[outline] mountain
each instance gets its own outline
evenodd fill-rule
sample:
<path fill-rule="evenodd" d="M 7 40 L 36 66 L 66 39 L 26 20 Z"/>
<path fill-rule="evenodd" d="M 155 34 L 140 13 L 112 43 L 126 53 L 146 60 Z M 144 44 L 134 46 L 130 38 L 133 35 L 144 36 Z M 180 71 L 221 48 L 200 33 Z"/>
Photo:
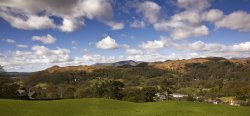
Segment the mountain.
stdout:
<path fill-rule="evenodd" d="M 226 61 L 237 64 L 243 64 L 243 65 L 247 63 L 250 60 L 248 59 L 240 59 L 238 58 L 228 59 L 220 57 L 208 57 L 204 58 L 194 58 L 190 59 L 174 60 L 169 60 L 162 62 L 156 62 L 150 63 L 150 67 L 151 66 L 155 68 L 166 70 L 175 70 L 183 73 L 186 72 L 186 68 L 185 70 L 187 64 L 196 63 L 202 63 L 200 64 L 205 63 L 210 61 L 213 62 L 219 62 Z"/>
<path fill-rule="evenodd" d="M 75 71 L 83 71 L 90 72 L 94 70 L 95 69 L 97 69 L 97 67 L 89 66 L 82 65 L 78 66 L 69 66 L 65 67 L 55 66 L 49 68 L 44 71 L 46 71 L 50 73 L 58 73 L 62 72 Z"/>
<path fill-rule="evenodd" d="M 230 59 L 226 59 L 221 57 L 208 57 L 204 58 L 194 58 L 190 59 L 174 60 L 168 60 L 161 62 L 145 62 L 129 60 L 122 61 L 111 63 L 97 63 L 93 65 L 89 66 L 84 65 L 76 66 L 72 66 L 64 67 L 54 66 L 45 70 L 46 71 L 47 71 L 50 73 L 62 72 L 71 71 L 83 71 L 90 72 L 96 69 L 103 68 L 111 66 L 116 67 L 121 67 L 140 66 L 138 67 L 147 66 L 151 66 L 151 67 L 163 70 L 175 70 L 184 73 L 186 69 L 185 68 L 187 64 L 196 63 L 203 63 L 211 61 L 213 62 L 226 61 L 237 64 L 245 64 L 250 60 L 249 58 L 245 59 L 235 58 Z"/>
<path fill-rule="evenodd" d="M 113 63 L 97 63 L 92 66 L 116 66 L 114 67 L 123 66 L 135 66 L 141 63 L 142 62 L 138 62 L 131 60 L 127 60 L 125 61 L 121 61 Z"/>

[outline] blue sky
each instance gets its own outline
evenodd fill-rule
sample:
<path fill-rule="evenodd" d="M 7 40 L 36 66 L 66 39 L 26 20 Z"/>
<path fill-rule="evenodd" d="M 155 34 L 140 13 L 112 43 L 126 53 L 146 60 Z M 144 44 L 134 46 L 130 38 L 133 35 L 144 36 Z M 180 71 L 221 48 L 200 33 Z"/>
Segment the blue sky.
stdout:
<path fill-rule="evenodd" d="M 27 0 L 24 2 L 21 0 L 0 0 L 0 64 L 8 71 L 13 71 L 28 72 L 42 70 L 55 65 L 63 66 L 78 65 L 88 65 L 103 62 L 114 62 L 124 60 L 149 61 L 149 62 L 204 57 L 208 57 L 212 56 L 229 58 L 242 57 L 250 57 L 250 0 L 153 0 L 52 0 L 54 1 L 42 0 L 38 1 L 32 0 Z"/>

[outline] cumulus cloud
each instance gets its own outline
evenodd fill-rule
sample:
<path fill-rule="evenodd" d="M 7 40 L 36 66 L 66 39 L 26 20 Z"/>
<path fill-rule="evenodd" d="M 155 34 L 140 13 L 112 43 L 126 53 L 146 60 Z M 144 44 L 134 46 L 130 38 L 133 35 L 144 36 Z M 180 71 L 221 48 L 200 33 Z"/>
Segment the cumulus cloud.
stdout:
<path fill-rule="evenodd" d="M 10 25 L 16 28 L 21 29 L 28 30 L 39 29 L 54 28 L 56 27 L 52 19 L 51 19 L 47 16 L 39 16 L 28 14 L 22 17 L 21 17 L 17 14 L 21 14 L 23 13 L 17 10 L 10 10 L 7 8 L 2 8 L 0 4 L 0 17 L 1 17 L 5 20 L 10 23 Z"/>
<path fill-rule="evenodd" d="M 19 50 L 11 52 L 11 55 L 3 59 L 1 59 L 0 65 L 2 65 L 7 68 L 5 69 L 12 70 L 34 70 L 32 69 L 34 68 L 37 69 L 37 68 L 41 68 L 40 66 L 46 66 L 42 68 L 44 68 L 62 63 L 64 63 L 72 61 L 69 54 L 70 54 L 70 50 L 69 49 L 61 48 L 53 49 L 49 49 L 44 46 L 39 46 L 35 45 L 37 46 L 33 46 L 31 51 L 19 51 Z M 34 67 L 33 68 L 32 67 L 32 66 L 36 66 Z M 30 67 L 31 69 L 29 69 Z M 42 69 L 39 69 L 40 70 Z"/>
<path fill-rule="evenodd" d="M 212 9 L 208 11 L 203 13 L 203 20 L 208 21 L 213 23 L 218 21 L 222 19 L 224 16 L 224 15 L 223 11 L 222 11 L 218 9 Z"/>
<path fill-rule="evenodd" d="M 143 51 L 138 49 L 126 49 L 126 53 L 131 55 L 142 54 L 143 54 Z"/>
<path fill-rule="evenodd" d="M 215 23 L 216 27 L 219 28 L 226 28 L 234 30 L 242 31 L 243 32 L 249 32 L 250 30 L 250 14 L 247 13 L 243 11 L 238 11 L 234 12 L 230 14 L 225 16 L 220 20 L 216 22 Z"/>
<path fill-rule="evenodd" d="M 16 41 L 12 39 L 3 39 L 3 41 L 8 42 L 6 43 L 12 44 L 16 43 Z"/>
<path fill-rule="evenodd" d="M 144 21 L 134 20 L 130 25 L 130 27 L 135 28 L 145 28 L 145 25 Z"/>
<path fill-rule="evenodd" d="M 144 16 L 150 23 L 154 23 L 158 21 L 158 16 L 160 12 L 161 8 L 159 5 L 154 2 L 150 1 L 144 1 L 146 2 L 139 3 L 137 7 L 138 7 L 137 12 L 141 12 Z"/>
<path fill-rule="evenodd" d="M 71 32 L 81 27 L 84 23 L 84 19 L 96 19 L 111 27 L 114 30 L 121 29 L 125 26 L 123 24 L 113 21 L 113 10 L 111 6 L 111 1 L 109 0 L 52 0 L 54 1 L 46 0 L 38 0 L 40 1 L 28 0 L 24 2 L 16 0 L 9 0 L 7 1 L 5 0 L 0 2 L 0 16 L 8 22 L 14 27 L 20 29 L 28 30 L 41 29 L 56 28 L 64 32 Z M 54 22 L 52 16 L 54 16 L 63 19 L 62 24 Z"/>
<path fill-rule="evenodd" d="M 239 54 L 243 52 L 247 53 L 250 52 L 250 43 L 249 41 L 238 43 L 233 44 L 231 45 L 227 45 L 219 43 L 206 43 L 202 41 L 197 41 L 190 43 L 184 42 L 172 41 L 169 39 L 165 37 L 161 37 L 161 39 L 151 41 L 143 42 L 138 46 L 142 49 L 148 50 L 163 49 L 165 48 L 170 49 L 177 51 L 183 51 L 196 52 L 209 53 L 213 53 L 214 56 L 217 53 L 222 55 L 223 53 L 228 54 L 229 54 L 232 56 L 236 56 Z M 236 53 L 237 55 L 235 55 Z"/>
<path fill-rule="evenodd" d="M 250 42 L 248 41 L 249 42 L 244 42 L 232 45 L 230 48 L 234 51 L 246 52 L 250 52 Z"/>
<path fill-rule="evenodd" d="M 32 39 L 33 41 L 37 41 L 41 42 L 45 44 L 52 44 L 56 42 L 56 38 L 52 36 L 49 34 L 45 35 L 47 36 L 33 36 Z"/>
<path fill-rule="evenodd" d="M 226 15 L 222 10 L 216 9 L 210 9 L 212 0 L 177 0 L 175 3 L 177 7 L 181 8 L 180 12 L 178 12 L 171 16 L 166 18 L 160 15 L 161 11 L 161 7 L 156 3 L 152 1 L 145 1 L 137 4 L 137 12 L 142 14 L 143 18 L 147 20 L 156 30 L 168 32 L 173 39 L 179 40 L 192 37 L 207 36 L 209 33 L 209 29 L 205 22 L 208 22 L 212 24 L 217 28 L 225 28 L 238 31 L 245 32 L 250 32 L 250 14 L 244 11 L 237 11 L 230 13 Z M 142 22 L 135 21 L 129 26 L 134 27 L 144 27 Z"/>
<path fill-rule="evenodd" d="M 180 44 L 176 43 L 172 43 L 171 47 L 178 50 L 193 51 L 198 51 L 213 52 L 219 52 L 227 50 L 227 46 L 222 44 L 216 43 L 205 43 L 201 41 L 195 41 L 197 42 L 190 43 L 186 43 Z"/>
<path fill-rule="evenodd" d="M 107 25 L 109 25 L 111 28 L 111 30 L 119 30 L 124 28 L 124 24 L 122 23 L 112 22 L 108 22 Z"/>
<path fill-rule="evenodd" d="M 72 65 L 90 64 L 99 63 L 103 63 L 114 62 L 124 60 L 149 61 L 147 62 L 164 61 L 169 59 L 173 60 L 178 59 L 185 59 L 201 57 L 207 57 L 212 56 L 232 58 L 233 57 L 249 57 L 250 47 L 250 42 L 248 41 L 234 44 L 230 45 L 226 45 L 217 43 L 206 43 L 201 41 L 197 41 L 192 43 L 178 43 L 171 41 L 173 42 L 165 42 L 164 48 L 172 49 L 175 51 L 186 51 L 184 52 L 162 53 L 157 53 L 157 51 L 151 52 L 144 52 L 139 49 L 126 49 L 127 55 L 123 56 L 103 56 L 98 54 L 94 54 L 86 53 L 82 57 L 78 57 L 72 58 L 70 55 L 70 50 L 63 48 L 50 49 L 44 46 L 33 46 L 31 51 L 19 51 L 19 50 L 12 52 L 10 56 L 5 56 L 0 53 L 0 65 L 5 66 L 7 70 L 16 71 L 32 69 L 33 71 L 39 70 L 55 65 L 65 66 Z M 161 40 L 161 39 L 157 40 L 156 39 L 156 43 Z"/>
<path fill-rule="evenodd" d="M 160 18 L 161 7 L 156 3 L 152 1 L 145 1 L 137 4 L 137 12 L 142 13 L 143 17 L 150 23 L 151 23 L 156 30 L 161 31 L 169 32 L 171 37 L 178 40 L 187 38 L 192 37 L 194 37 L 205 36 L 209 34 L 209 30 L 207 26 L 203 24 L 202 25 L 203 20 L 202 16 L 205 11 L 210 7 L 210 1 L 212 0 L 177 0 L 176 5 L 180 8 L 184 9 L 184 10 L 173 15 L 167 18 L 161 17 Z M 138 22 L 132 22 L 130 27 L 140 27 L 140 25 L 144 25 L 142 23 Z"/>
<path fill-rule="evenodd" d="M 84 24 L 83 21 L 78 20 L 74 18 L 63 18 L 62 26 L 61 24 L 59 27 L 59 29 L 63 32 L 72 32 L 80 27 Z"/>
<path fill-rule="evenodd" d="M 183 39 L 190 37 L 204 36 L 209 34 L 209 30 L 206 26 L 202 24 L 202 19 L 201 15 L 197 12 L 191 11 L 184 11 L 171 16 L 169 20 L 163 20 L 156 23 L 154 23 L 154 28 L 157 30 L 163 31 L 170 32 L 171 37 L 178 40 Z"/>
<path fill-rule="evenodd" d="M 16 45 L 16 47 L 21 48 L 28 48 L 28 45 L 21 44 L 17 44 L 19 45 Z"/>
<path fill-rule="evenodd" d="M 177 0 L 177 1 L 176 5 L 180 7 L 181 8 L 183 8 L 187 10 L 198 11 L 203 11 L 210 7 L 211 6 L 210 2 L 212 1 L 210 0 Z"/>
<path fill-rule="evenodd" d="M 101 61 L 105 59 L 105 57 L 97 54 L 92 54 L 94 55 L 90 54 L 85 54 L 87 55 L 83 55 L 82 60 L 86 61 L 95 62 Z"/>
<path fill-rule="evenodd" d="M 113 39 L 109 36 L 108 36 L 104 38 L 103 39 L 96 43 L 96 47 L 102 49 L 115 49 L 119 47 L 119 46 L 114 39 Z"/>
<path fill-rule="evenodd" d="M 164 47 L 165 45 L 164 41 L 160 40 L 155 40 L 153 41 L 148 41 L 144 43 L 144 42 L 140 45 L 139 46 L 140 48 L 145 49 L 159 49 Z"/>
<path fill-rule="evenodd" d="M 170 44 L 170 39 L 163 37 L 162 36 L 160 40 L 155 40 L 151 41 L 143 42 L 139 45 L 139 49 L 140 48 L 148 50 L 154 50 L 163 48 L 167 46 L 168 46 L 169 42 Z"/>
<path fill-rule="evenodd" d="M 97 63 L 109 63 L 119 61 L 119 58 L 114 56 L 108 56 L 110 57 L 100 55 L 98 54 L 85 54 L 81 57 L 75 57 L 74 61 L 72 62 L 79 64 L 85 64 L 89 65 Z"/>

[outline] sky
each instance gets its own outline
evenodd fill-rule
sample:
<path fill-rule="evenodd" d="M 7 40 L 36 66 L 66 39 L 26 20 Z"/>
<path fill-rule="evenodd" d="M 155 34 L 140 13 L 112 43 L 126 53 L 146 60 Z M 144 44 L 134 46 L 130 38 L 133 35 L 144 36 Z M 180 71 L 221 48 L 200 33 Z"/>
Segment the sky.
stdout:
<path fill-rule="evenodd" d="M 107 63 L 125 60 L 145 61 L 149 62 L 207 57 L 243 58 L 250 57 L 250 0 L 38 0 L 0 0 L 0 65 L 4 66 L 6 71 L 29 72 L 43 70 L 54 65 L 61 66 L 66 66 L 89 65 L 97 63 Z"/>

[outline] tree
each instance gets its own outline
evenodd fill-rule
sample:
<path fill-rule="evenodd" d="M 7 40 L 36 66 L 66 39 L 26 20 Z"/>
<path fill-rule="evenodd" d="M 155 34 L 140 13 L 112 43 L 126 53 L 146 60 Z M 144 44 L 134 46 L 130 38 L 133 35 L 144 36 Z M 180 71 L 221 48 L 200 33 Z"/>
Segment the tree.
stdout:
<path fill-rule="evenodd" d="M 142 87 L 144 88 L 140 91 L 142 91 L 142 95 L 144 99 L 145 102 L 153 102 L 154 101 L 153 97 L 155 97 L 155 95 L 158 91 L 156 87 Z"/>
<path fill-rule="evenodd" d="M 124 96 L 121 91 L 123 90 L 121 89 L 125 86 L 124 85 L 122 82 L 118 81 L 109 81 L 108 84 L 108 97 L 113 98 L 111 99 L 116 99 L 121 100 L 123 97 Z"/>
<path fill-rule="evenodd" d="M 13 99 L 17 99 L 18 97 L 17 93 L 16 93 L 19 88 L 19 85 L 15 83 L 14 82 L 11 78 L 9 78 L 7 74 L 5 72 L 3 67 L 1 65 L 0 68 L 0 98 Z"/>
<path fill-rule="evenodd" d="M 122 93 L 122 89 L 124 86 L 124 84 L 122 82 L 114 80 L 95 80 L 92 85 L 93 95 L 94 93 L 95 97 L 102 97 L 112 99 L 116 99 L 120 100 L 122 99 L 124 95 Z"/>
<path fill-rule="evenodd" d="M 241 94 L 244 95 L 245 98 L 250 99 L 250 85 L 247 85 L 243 87 L 240 89 Z"/>
<path fill-rule="evenodd" d="M 6 74 L 4 69 L 3 66 L 0 65 L 0 78 L 5 77 L 6 77 Z"/>

